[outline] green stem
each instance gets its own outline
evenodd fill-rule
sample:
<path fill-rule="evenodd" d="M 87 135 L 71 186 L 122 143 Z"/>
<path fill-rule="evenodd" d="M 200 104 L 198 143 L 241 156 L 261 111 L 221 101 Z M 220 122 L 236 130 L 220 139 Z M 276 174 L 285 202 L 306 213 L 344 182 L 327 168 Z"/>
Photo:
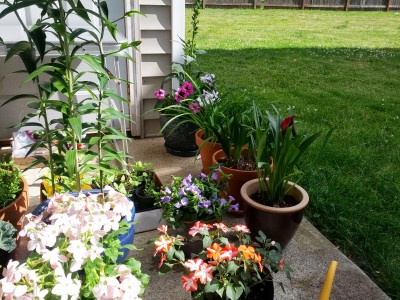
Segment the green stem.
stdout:
<path fill-rule="evenodd" d="M 65 76 L 68 83 L 68 90 L 67 92 L 68 96 L 69 116 L 75 117 L 74 105 L 73 100 L 73 86 L 72 63 L 72 59 L 69 48 L 69 35 L 65 29 L 63 35 L 59 34 L 60 46 L 63 50 L 65 57 Z M 79 169 L 79 162 L 77 142 L 77 138 L 76 134 L 72 129 L 72 147 L 75 154 L 74 164 L 75 174 L 78 192 L 81 191 L 81 185 Z M 66 15 L 63 6 L 63 0 L 58 0 L 59 7 L 60 13 L 60 19 L 61 27 L 66 29 L 68 27 L 66 23 Z"/>

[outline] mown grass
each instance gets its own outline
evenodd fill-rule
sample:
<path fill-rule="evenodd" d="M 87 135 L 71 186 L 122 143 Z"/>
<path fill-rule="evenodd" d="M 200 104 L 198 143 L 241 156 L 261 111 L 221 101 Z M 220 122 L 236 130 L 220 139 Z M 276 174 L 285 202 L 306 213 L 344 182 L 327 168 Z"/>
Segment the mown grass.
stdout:
<path fill-rule="evenodd" d="M 356 12 L 279 10 L 207 9 L 201 11 L 197 45 L 208 52 L 199 58 L 200 69 L 216 74 L 220 89 L 227 94 L 225 101 L 238 98 L 243 102 L 257 101 L 261 105 L 268 107 L 272 103 L 277 103 L 282 110 L 292 107 L 298 119 L 298 132 L 309 133 L 335 126 L 335 131 L 323 153 L 317 158 L 318 144 L 313 148 L 302 163 L 302 169 L 306 174 L 300 184 L 308 190 L 311 200 L 307 213 L 309 220 L 347 255 L 352 259 L 389 295 L 395 299 L 400 299 L 400 77 L 400 14 L 381 12 Z M 187 9 L 187 25 L 191 11 Z"/>

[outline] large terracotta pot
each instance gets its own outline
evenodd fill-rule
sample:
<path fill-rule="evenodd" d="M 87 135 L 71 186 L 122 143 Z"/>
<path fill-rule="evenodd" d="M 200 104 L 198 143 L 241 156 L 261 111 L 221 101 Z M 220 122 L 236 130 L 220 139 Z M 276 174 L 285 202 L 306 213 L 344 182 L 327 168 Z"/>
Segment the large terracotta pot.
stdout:
<path fill-rule="evenodd" d="M 255 170 L 250 171 L 234 169 L 226 167 L 221 165 L 221 169 L 223 173 L 231 175 L 228 184 L 227 188 L 225 192 L 229 195 L 235 197 L 235 203 L 239 203 L 239 209 L 238 213 L 243 215 L 243 210 L 244 206 L 243 201 L 240 191 L 243 184 L 250 180 L 257 178 L 257 171 Z M 219 161 L 227 157 L 222 149 L 217 151 L 213 154 L 212 161 L 213 164 L 218 164 Z M 246 155 L 247 149 L 244 149 L 244 155 Z"/>
<path fill-rule="evenodd" d="M 204 141 L 203 137 L 204 133 L 205 132 L 201 129 L 197 130 L 195 136 L 196 143 L 199 148 L 201 157 L 202 167 L 202 172 L 209 175 L 210 169 L 213 163 L 212 160 L 212 155 L 217 151 L 221 149 L 221 144 L 219 143 L 213 143 L 208 141 Z"/>
<path fill-rule="evenodd" d="M 186 157 L 195 156 L 197 153 L 197 146 L 195 140 L 195 133 L 198 129 L 198 126 L 192 123 L 188 123 L 178 124 L 182 121 L 178 118 L 173 121 L 164 129 L 162 133 L 165 141 L 165 147 L 168 153 L 177 156 Z M 160 117 L 160 125 L 162 129 L 166 123 L 172 119 L 173 117 L 161 114 Z"/>
<path fill-rule="evenodd" d="M 309 201 L 308 193 L 301 187 L 292 182 L 288 182 L 287 187 L 289 189 L 288 194 L 294 197 L 298 204 L 294 206 L 285 208 L 272 207 L 261 204 L 251 199 L 252 195 L 259 191 L 259 185 L 258 178 L 247 182 L 241 187 L 241 195 L 244 202 L 244 217 L 246 224 L 252 233 L 256 234 L 261 230 L 270 238 L 275 241 L 280 243 L 283 248 L 287 245 L 294 235 L 302 219 L 304 211 Z"/>
<path fill-rule="evenodd" d="M 15 200 L 5 207 L 0 210 L 0 219 L 6 221 L 10 222 L 19 232 L 22 228 L 22 224 L 19 221 L 25 213 L 29 206 L 29 195 L 28 191 L 29 187 L 27 182 L 24 177 L 21 176 L 21 186 L 22 190 L 19 195 Z"/>

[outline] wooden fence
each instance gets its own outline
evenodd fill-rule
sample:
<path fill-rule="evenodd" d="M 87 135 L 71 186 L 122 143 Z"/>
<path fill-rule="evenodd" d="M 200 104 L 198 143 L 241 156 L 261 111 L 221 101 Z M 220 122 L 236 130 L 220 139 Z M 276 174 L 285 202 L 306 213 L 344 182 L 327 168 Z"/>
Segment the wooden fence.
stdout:
<path fill-rule="evenodd" d="M 343 10 L 347 11 L 352 10 L 375 10 L 396 11 L 400 10 L 400 0 L 203 0 L 202 3 L 203 8 L 210 7 L 234 7 L 263 8 L 288 8 L 311 9 L 328 9 Z M 193 4 L 193 0 L 186 0 L 186 4 L 189 5 Z"/>

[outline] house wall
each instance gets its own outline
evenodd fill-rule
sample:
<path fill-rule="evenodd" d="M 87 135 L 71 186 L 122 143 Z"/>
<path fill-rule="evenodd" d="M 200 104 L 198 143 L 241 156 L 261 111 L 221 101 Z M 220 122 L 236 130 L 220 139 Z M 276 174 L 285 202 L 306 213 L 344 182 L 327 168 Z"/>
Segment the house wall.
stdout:
<path fill-rule="evenodd" d="M 120 32 L 126 35 L 128 41 L 141 40 L 140 52 L 130 52 L 136 59 L 136 64 L 121 59 L 119 65 L 122 78 L 137 83 L 129 86 L 125 83 L 120 84 L 122 95 L 130 100 L 129 104 L 119 108 L 132 116 L 132 122 L 128 126 L 134 136 L 154 136 L 159 134 L 158 113 L 153 112 L 144 114 L 152 108 L 155 102 L 153 91 L 160 87 L 162 79 L 171 71 L 171 61 L 180 61 L 182 53 L 182 46 L 178 43 L 179 37 L 184 38 L 184 1 L 178 0 L 127 0 L 123 1 L 107 0 L 109 7 L 110 20 L 117 19 L 126 11 L 134 9 L 142 11 L 146 16 L 135 15 L 124 22 L 119 20 L 118 25 Z M 17 70 L 24 68 L 17 57 L 4 64 L 4 58 L 6 54 L 6 46 L 0 46 L 0 105 L 15 94 L 30 93 L 35 94 L 35 87 L 29 83 L 20 85 L 26 75 L 20 74 L 8 75 Z M 9 139 L 17 129 L 8 127 L 18 124 L 22 117 L 28 114 L 30 111 L 26 104 L 33 99 L 22 100 L 0 107 L 0 139 Z M 15 16 L 10 14 L 4 19 L 0 20 L 0 35 L 6 42 L 11 44 L 23 39 L 24 33 Z M 38 11 L 26 9 L 21 12 L 28 25 L 32 24 Z M 116 71 L 111 60 L 109 64 L 112 72 Z M 78 96 L 78 100 L 87 96 L 83 94 Z M 76 67 L 80 70 L 85 69 L 84 65 Z M 73 24 L 78 27 L 84 24 Z M 117 122 L 114 127 L 121 126 Z M 53 112 L 52 117 L 58 117 Z M 5 7 L 0 6 L 0 10 Z"/>
<path fill-rule="evenodd" d="M 184 39 L 185 29 L 185 5 L 183 0 L 138 0 L 136 8 L 146 15 L 137 17 L 135 24 L 139 25 L 134 32 L 135 38 L 141 40 L 140 51 L 136 56 L 136 76 L 138 84 L 136 87 L 137 107 L 131 110 L 132 115 L 132 119 L 136 120 L 136 124 L 132 125 L 133 129 L 132 134 L 142 137 L 150 137 L 160 135 L 159 113 L 152 110 L 156 101 L 153 94 L 155 90 L 159 89 L 165 76 L 171 72 L 171 62 L 181 62 L 183 59 L 183 52 L 181 43 L 179 41 L 180 38 Z M 171 90 L 171 84 L 166 90 Z"/>

